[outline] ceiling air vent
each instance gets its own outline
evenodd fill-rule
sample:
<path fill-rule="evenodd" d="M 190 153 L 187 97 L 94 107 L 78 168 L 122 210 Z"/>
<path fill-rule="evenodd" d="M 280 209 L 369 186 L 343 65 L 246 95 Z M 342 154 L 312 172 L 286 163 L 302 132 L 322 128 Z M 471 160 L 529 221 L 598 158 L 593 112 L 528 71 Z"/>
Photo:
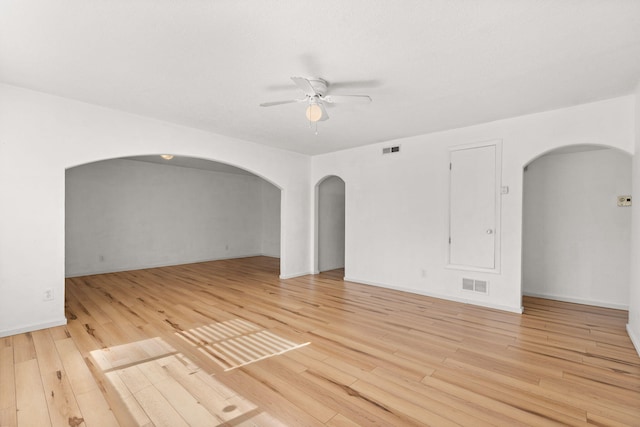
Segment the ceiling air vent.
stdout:
<path fill-rule="evenodd" d="M 385 154 L 396 153 L 400 152 L 400 146 L 394 146 L 390 147 L 385 147 L 382 149 L 382 153 Z"/>
<path fill-rule="evenodd" d="M 471 291 L 481 293 L 488 294 L 488 285 L 489 285 L 488 281 L 483 280 L 479 280 L 467 278 L 462 278 L 462 289 L 466 291 Z"/>

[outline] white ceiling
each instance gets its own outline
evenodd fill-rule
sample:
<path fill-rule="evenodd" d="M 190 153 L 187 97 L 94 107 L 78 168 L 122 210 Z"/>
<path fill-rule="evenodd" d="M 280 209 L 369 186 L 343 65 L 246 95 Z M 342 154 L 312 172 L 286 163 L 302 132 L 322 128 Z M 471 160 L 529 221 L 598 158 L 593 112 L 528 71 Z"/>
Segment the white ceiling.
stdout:
<path fill-rule="evenodd" d="M 0 5 L 0 82 L 32 89 L 307 154 L 316 154 L 578 104 L 631 93 L 640 76 L 640 0 L 315 0 L 1 0 Z M 370 105 L 339 105 L 329 109 L 330 120 L 318 123 L 318 136 L 308 126 L 301 103 L 262 108 L 259 103 L 300 97 L 300 93 L 288 78 L 295 76 L 319 76 L 334 84 L 332 94 L 368 94 L 374 99 Z"/>

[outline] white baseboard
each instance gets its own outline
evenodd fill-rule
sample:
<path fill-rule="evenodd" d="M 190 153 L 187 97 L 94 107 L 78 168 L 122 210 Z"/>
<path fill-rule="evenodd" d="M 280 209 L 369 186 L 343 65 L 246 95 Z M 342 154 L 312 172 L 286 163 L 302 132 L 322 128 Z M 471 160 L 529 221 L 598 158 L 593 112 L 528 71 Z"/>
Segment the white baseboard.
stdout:
<path fill-rule="evenodd" d="M 599 301 L 591 300 L 569 297 L 561 296 L 550 294 L 541 294 L 537 293 L 523 292 L 523 296 L 528 296 L 554 300 L 572 303 L 595 306 L 599 307 L 616 309 L 623 310 L 629 310 L 629 306 L 622 304 L 610 303 Z"/>
<path fill-rule="evenodd" d="M 29 325 L 17 328 L 5 330 L 0 331 L 0 337 L 5 337 L 38 330 L 59 326 L 66 325 L 68 319 L 64 318 L 58 320 L 40 323 L 34 324 Z"/>
<path fill-rule="evenodd" d="M 281 279 L 287 279 L 304 276 L 307 275 L 312 275 L 313 273 L 309 271 L 305 271 L 305 272 L 292 273 L 286 274 L 287 275 L 282 274 L 278 277 Z"/>
<path fill-rule="evenodd" d="M 216 261 L 263 256 L 273 258 L 280 258 L 260 253 L 258 254 L 249 254 L 224 257 L 193 260 L 186 260 L 183 262 L 151 264 L 145 265 L 118 268 L 103 270 L 76 272 L 71 273 L 65 276 L 66 278 L 77 277 L 92 275 L 104 274 L 127 271 L 133 271 L 154 268 L 173 266 Z"/>
<path fill-rule="evenodd" d="M 635 334 L 634 330 L 631 328 L 630 324 L 627 324 L 626 329 L 631 340 L 639 356 L 640 356 L 640 338 L 639 336 Z"/>
<path fill-rule="evenodd" d="M 473 305 L 510 312 L 519 314 L 523 314 L 523 307 L 521 306 L 512 307 L 480 301 L 461 298 L 449 295 L 446 295 L 406 288 L 391 285 L 376 283 L 354 278 L 345 277 L 344 280 L 347 281 L 373 286 L 391 289 L 440 299 Z"/>

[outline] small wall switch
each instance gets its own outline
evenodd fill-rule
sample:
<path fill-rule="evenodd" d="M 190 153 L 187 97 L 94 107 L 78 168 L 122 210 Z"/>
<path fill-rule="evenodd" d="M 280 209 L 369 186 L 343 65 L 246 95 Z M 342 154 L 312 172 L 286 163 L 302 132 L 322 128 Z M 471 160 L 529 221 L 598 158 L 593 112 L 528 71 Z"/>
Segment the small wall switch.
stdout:
<path fill-rule="evenodd" d="M 618 207 L 628 207 L 632 206 L 632 200 L 631 195 L 624 195 L 622 196 L 618 196 L 617 199 L 617 203 Z"/>
<path fill-rule="evenodd" d="M 43 301 L 50 301 L 54 299 L 54 294 L 53 289 L 46 289 L 44 292 L 43 297 Z"/>

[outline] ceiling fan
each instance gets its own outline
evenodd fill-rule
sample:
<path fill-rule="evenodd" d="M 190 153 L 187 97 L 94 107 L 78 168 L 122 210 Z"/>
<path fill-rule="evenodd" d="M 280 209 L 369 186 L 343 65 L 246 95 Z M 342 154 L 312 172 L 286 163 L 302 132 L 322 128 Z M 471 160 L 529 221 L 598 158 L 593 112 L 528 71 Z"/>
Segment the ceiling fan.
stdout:
<path fill-rule="evenodd" d="M 318 78 L 290 77 L 296 86 L 304 92 L 304 98 L 262 103 L 259 106 L 267 107 L 291 103 L 307 103 L 306 116 L 310 122 L 326 121 L 329 117 L 325 108 L 324 104 L 338 104 L 342 103 L 361 104 L 368 103 L 372 101 L 370 97 L 366 95 L 328 95 L 327 91 L 329 84 L 326 80 Z"/>

